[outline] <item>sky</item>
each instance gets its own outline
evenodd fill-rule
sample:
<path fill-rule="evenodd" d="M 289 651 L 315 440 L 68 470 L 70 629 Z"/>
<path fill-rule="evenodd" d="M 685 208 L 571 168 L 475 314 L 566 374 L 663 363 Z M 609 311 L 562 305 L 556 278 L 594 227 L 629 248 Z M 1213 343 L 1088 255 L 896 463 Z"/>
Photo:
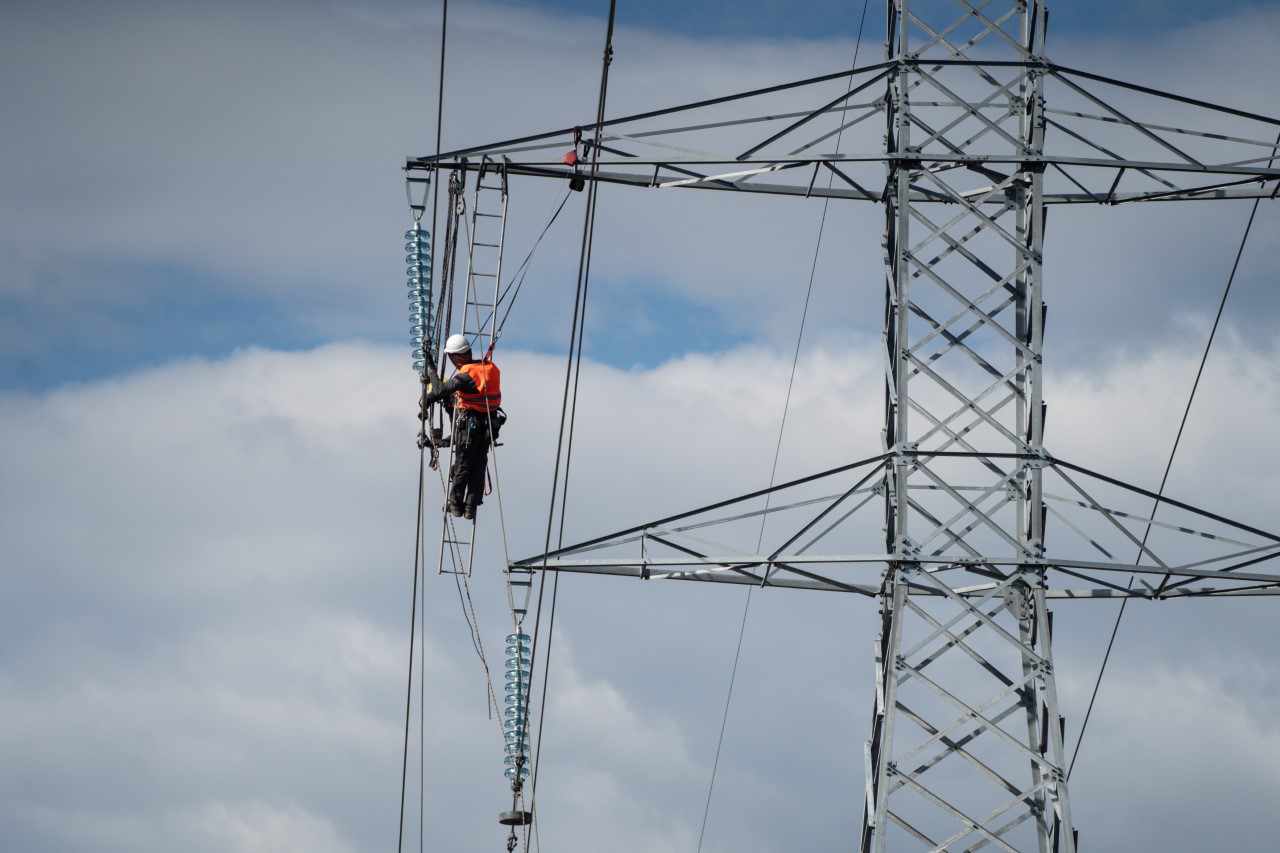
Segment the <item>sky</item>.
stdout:
<path fill-rule="evenodd" d="M 0 826 L 12 851 L 377 851 L 396 845 L 417 495 L 416 402 L 402 295 L 403 162 L 434 150 L 441 8 L 437 2 L 9 2 L 0 36 L 0 209 Z M 791 198 L 757 206 L 705 192 L 640 199 L 614 187 L 602 191 L 566 538 L 572 541 L 767 485 L 810 267 L 815 283 L 778 476 L 799 476 L 877 452 L 881 390 L 879 211 L 832 204 L 814 264 L 821 205 Z M 539 841 L 549 850 L 696 850 L 746 591 L 572 576 L 560 582 L 539 794 Z M 1084 849 L 1271 850 L 1280 775 L 1280 678 L 1268 601 L 1224 601 L 1130 606 L 1071 784 Z M 1048 446 L 1059 455 L 1155 489 L 1250 210 L 1248 202 L 1054 209 L 1046 243 Z M 863 782 L 859 764 L 871 698 L 874 601 L 770 590 L 752 597 L 703 850 L 854 849 Z M 608 112 L 619 115 L 848 67 L 862 7 L 749 2 L 620 4 Z M 471 590 L 484 648 L 492 655 L 506 632 L 501 566 L 542 548 L 582 212 L 576 196 L 540 246 L 498 352 L 510 422 L 496 461 L 502 499 L 484 505 Z M 1261 206 L 1169 482 L 1169 494 L 1266 528 L 1280 511 L 1280 461 L 1271 435 L 1280 410 L 1274 246 L 1280 210 Z M 605 4 L 451 3 L 442 133 L 446 149 L 581 123 L 594 115 Z M 1266 114 L 1279 71 L 1280 3 L 1055 3 L 1048 51 L 1058 62 Z M 499 849 L 497 814 L 511 804 L 457 585 L 431 561 L 425 591 L 424 763 L 412 751 L 409 836 L 416 844 L 420 777 L 426 850 Z M 1056 607 L 1058 688 L 1073 747 L 1115 607 L 1087 602 Z M 558 201 L 554 186 L 514 186 L 508 247 L 523 258 Z M 859 64 L 879 59 L 883 10 L 869 9 Z"/>

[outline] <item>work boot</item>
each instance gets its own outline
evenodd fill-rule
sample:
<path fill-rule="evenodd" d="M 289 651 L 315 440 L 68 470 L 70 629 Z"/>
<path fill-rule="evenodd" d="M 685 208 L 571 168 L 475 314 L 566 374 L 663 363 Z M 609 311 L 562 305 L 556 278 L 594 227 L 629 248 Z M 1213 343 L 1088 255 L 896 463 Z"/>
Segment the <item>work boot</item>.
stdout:
<path fill-rule="evenodd" d="M 465 513 L 462 505 L 456 502 L 450 501 L 446 506 L 446 511 L 454 517 L 463 517 Z"/>
<path fill-rule="evenodd" d="M 466 503 L 462 510 L 462 517 L 469 520 L 475 520 L 476 505 L 472 503 Z"/>

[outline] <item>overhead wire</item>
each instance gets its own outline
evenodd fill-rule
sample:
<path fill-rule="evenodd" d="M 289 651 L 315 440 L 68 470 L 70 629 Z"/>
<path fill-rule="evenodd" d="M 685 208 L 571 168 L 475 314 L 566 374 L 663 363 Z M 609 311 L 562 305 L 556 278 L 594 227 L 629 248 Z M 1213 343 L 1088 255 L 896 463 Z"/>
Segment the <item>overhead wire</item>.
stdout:
<path fill-rule="evenodd" d="M 1184 431 L 1230 293 L 1258 210 L 1261 198 L 1255 198 L 1228 277 L 1179 425 L 1140 546 L 1136 560 L 1140 560 L 1145 549 Z M 1128 598 L 1123 598 L 1117 613 L 1086 711 L 1066 775 L 1069 780 L 1079 754 L 1086 730 L 1092 714 L 1104 675 L 1110 660 L 1120 625 L 1127 608 Z M 1155 592 L 1159 595 L 1164 590 L 1170 576 L 1166 574 Z M 1131 590 L 1136 576 L 1131 574 L 1126 588 Z M 1276 146 L 1280 146 L 1280 135 L 1277 135 Z M 1275 157 L 1274 146 L 1271 163 Z"/>
<path fill-rule="evenodd" d="M 791 399 L 816 272 L 830 200 L 829 196 L 824 199 L 813 259 L 801 316 L 770 476 L 769 485 L 770 491 L 775 482 Z M 696 850 L 701 851 L 704 840 L 727 724 L 750 608 L 754 586 L 748 586 L 735 651 L 708 789 Z M 851 67 L 856 70 L 869 0 L 864 0 Z M 772 495 L 771 490 L 766 496 L 764 512 L 762 513 L 756 552 L 760 553 Z M 843 123 L 836 133 L 836 149 L 838 152 L 844 128 Z M 828 190 L 833 185 L 834 173 L 828 175 Z M 851 92 L 853 75 L 851 70 L 849 78 Z M 768 566 L 764 572 L 764 582 L 768 577 Z"/>
<path fill-rule="evenodd" d="M 408 668 L 404 747 L 398 832 L 398 851 L 403 851 L 405 805 L 407 790 L 407 771 L 411 712 L 413 693 L 414 644 L 416 638 L 420 645 L 419 664 L 420 668 L 419 687 L 420 730 L 419 737 L 419 850 L 423 850 L 425 835 L 425 559 L 423 546 L 426 455 L 426 444 L 419 447 L 419 476 L 415 533 L 415 541 L 409 663 Z M 442 145 L 442 125 L 447 34 L 447 18 L 448 0 L 443 0 L 441 31 L 440 67 L 438 78 L 436 153 L 438 161 Z M 432 212 L 432 238 L 436 234 L 439 193 L 438 173 L 433 183 Z M 423 599 L 422 613 L 417 612 L 420 585 Z M 428 428 L 423 418 L 423 429 Z M 419 619 L 423 623 L 419 631 Z"/>
<path fill-rule="evenodd" d="M 403 850 L 404 816 L 407 787 L 408 746 L 412 700 L 415 631 L 419 650 L 419 851 L 423 850 L 425 839 L 425 552 L 423 545 L 425 533 L 425 490 L 426 444 L 420 445 L 418 506 L 415 539 L 414 601 L 411 625 L 409 674 L 406 703 L 405 750 L 402 766 L 401 803 L 397 850 Z M 443 325 L 452 314 L 453 281 L 456 270 L 457 224 L 466 224 L 461 182 L 450 180 L 450 213 L 444 247 L 442 283 L 445 295 L 438 308 L 436 330 L 441 337 L 447 332 Z M 491 717 L 497 721 L 499 737 L 502 738 L 502 722 L 468 581 L 458 555 L 450 548 L 454 579 L 463 615 L 472 643 L 484 671 L 488 705 Z M 436 151 L 438 160 L 441 147 L 443 116 L 444 79 L 448 28 L 447 22 L 448 2 L 444 0 L 442 12 Z M 435 236 L 438 226 L 439 196 L 439 175 L 433 182 L 432 224 L 431 233 Z M 442 487 L 446 487 L 442 471 L 438 471 Z M 419 609 L 418 598 L 420 591 L 424 605 Z M 527 273 L 528 257 L 521 269 Z M 505 551 L 505 526 L 503 532 Z"/>
<path fill-rule="evenodd" d="M 413 695 L 414 654 L 418 615 L 418 597 L 420 568 L 422 563 L 422 527 L 421 522 L 423 510 L 425 473 L 425 458 L 420 462 L 418 493 L 417 533 L 415 537 L 413 584 L 412 588 L 410 648 L 408 671 L 405 722 L 404 744 L 398 837 L 398 851 L 403 851 L 404 817 L 407 788 L 407 770 L 409 751 L 410 725 Z M 420 448 L 420 456 L 425 457 L 425 448 Z"/>
<path fill-rule="evenodd" d="M 589 195 L 587 209 L 587 223 L 584 228 L 584 246 L 585 260 L 580 258 L 579 275 L 579 283 L 578 288 L 582 313 L 581 323 L 579 320 L 579 301 L 575 299 L 574 320 L 576 332 L 576 343 L 573 342 L 573 332 L 571 332 L 570 365 L 566 375 L 566 399 L 570 397 L 569 386 L 569 379 L 573 377 L 572 388 L 572 404 L 569 410 L 568 427 L 568 438 L 565 442 L 565 404 L 562 402 L 561 429 L 561 441 L 566 450 L 565 457 L 565 474 L 563 488 L 561 495 L 561 502 L 560 533 L 559 538 L 562 545 L 563 539 L 565 516 L 565 508 L 567 503 L 568 471 L 572 456 L 572 449 L 573 427 L 576 414 L 576 407 L 578 387 L 578 379 L 580 375 L 580 363 L 582 352 L 582 336 L 585 325 L 586 295 L 589 272 L 591 243 L 590 242 L 594 227 L 595 213 L 595 190 L 597 183 L 593 180 L 591 184 L 592 191 Z M 1200 382 L 1207 358 L 1215 336 L 1231 286 L 1233 281 L 1258 208 L 1258 200 L 1255 200 L 1252 211 L 1233 266 L 1228 282 L 1218 309 L 1218 313 L 1215 318 L 1212 330 L 1197 372 L 1195 381 L 1175 439 L 1173 448 L 1161 482 L 1160 488 L 1152 514 L 1153 520 L 1160 503 L 1160 497 L 1163 493 L 1175 455 L 1185 427 L 1190 409 Z M 812 269 L 809 284 L 809 290 L 806 294 L 805 305 L 802 315 L 799 338 L 797 342 L 796 352 L 791 371 L 791 376 L 789 381 L 786 399 L 784 406 L 782 422 L 779 431 L 778 443 L 776 448 L 771 475 L 771 485 L 775 476 L 779 459 L 781 444 L 785 430 L 787 414 L 797 365 L 800 343 L 803 336 L 805 323 L 813 281 L 814 273 Z M 524 277 L 527 272 L 527 267 L 529 260 L 537 246 L 565 205 L 568 197 L 567 191 L 564 199 L 563 199 L 535 244 L 529 255 L 518 270 L 512 282 L 508 284 L 508 292 L 514 284 L 514 291 L 507 306 L 499 328 L 504 324 L 510 313 L 514 301 L 517 296 L 524 281 Z M 608 68 L 611 52 L 611 40 L 613 28 L 615 2 L 611 2 L 610 6 L 609 25 L 606 47 L 605 69 L 602 78 L 599 111 L 597 122 L 597 128 L 603 123 L 603 112 Z M 416 624 L 418 618 L 418 604 L 417 600 L 420 581 L 425 585 L 425 578 L 420 578 L 419 570 L 421 559 L 421 528 L 419 528 L 419 534 L 416 538 L 415 547 L 415 558 L 413 608 L 412 624 Z M 549 550 L 550 538 L 554 516 L 557 485 L 555 481 L 559 477 L 560 465 L 560 446 L 557 447 L 557 454 L 556 475 L 553 479 L 552 500 L 551 512 L 548 519 L 547 541 L 544 547 L 544 554 Z M 1121 619 L 1124 613 L 1127 600 L 1123 601 L 1112 632 L 1106 655 L 1103 660 L 1102 669 L 1099 673 L 1098 681 L 1099 685 L 1109 659 Z M 1071 762 L 1071 766 L 1068 770 L 1068 778 L 1073 768 L 1080 749 L 1080 743 L 1083 739 L 1084 730 L 1088 723 L 1089 716 L 1092 711 L 1099 686 L 1095 684 L 1094 693 L 1089 705 L 1089 710 L 1086 714 L 1084 723 L 1082 727 L 1080 737 L 1076 745 L 1076 750 Z M 407 768 L 408 730 L 408 721 L 409 709 L 408 704 L 411 704 L 412 694 L 413 647 L 414 637 L 411 629 L 410 670 L 410 693 L 406 710 L 406 719 L 405 768 Z M 747 618 L 747 611 L 750 605 L 750 588 L 749 590 L 738 640 L 738 648 L 734 662 L 734 670 L 735 676 Z M 558 574 L 553 585 L 550 624 L 548 631 L 547 652 L 549 657 L 550 639 L 554 624 L 555 612 L 555 594 L 558 587 Z M 445 29 L 442 25 L 441 53 L 440 108 L 440 113 L 442 116 L 444 56 L 445 36 Z M 423 472 L 420 465 L 419 500 L 419 518 L 421 519 L 423 511 Z M 403 826 L 405 790 L 405 783 L 404 770 L 402 769 L 401 816 L 401 837 L 403 833 Z M 822 219 L 819 230 L 818 241 L 818 247 L 820 247 L 826 218 L 828 199 L 824 204 Z M 435 186 L 436 199 L 433 205 L 432 230 L 434 235 L 436 223 L 436 207 L 438 207 L 438 198 L 439 188 L 437 182 Z M 544 563 L 543 582 L 543 589 L 540 589 L 539 595 L 538 616 L 536 620 L 540 621 L 542 596 L 545 585 L 546 574 Z M 419 663 L 423 668 L 423 676 L 419 682 L 420 691 L 424 689 L 425 672 L 424 663 L 420 655 Z M 440 152 L 440 124 L 438 117 L 437 132 L 437 160 Z M 1151 523 L 1148 521 L 1147 532 L 1142 539 L 1144 547 L 1151 528 Z M 536 793 L 536 775 L 537 765 L 535 764 L 532 788 Z M 417 638 L 420 643 L 425 643 L 425 628 Z M 545 703 L 546 671 L 544 669 L 543 699 L 545 709 Z M 595 157 L 593 156 L 592 168 L 593 178 L 596 170 Z M 447 0 L 445 0 L 444 5 L 445 20 L 447 21 Z M 863 18 L 864 23 L 867 7 L 864 1 Z M 730 697 L 732 694 L 733 678 L 731 676 L 730 685 Z M 761 538 L 763 534 L 765 515 L 762 519 Z M 817 249 L 816 247 L 814 263 L 816 269 L 817 255 Z M 712 792 L 708 792 L 708 810 Z M 855 47 L 855 55 L 854 64 L 856 68 L 857 49 Z M 726 701 L 726 709 L 725 714 L 727 720 L 728 706 L 728 701 Z M 701 849 L 702 837 L 700 833 L 699 842 L 699 849 Z M 703 828 L 705 831 L 706 814 L 704 814 Z M 714 785 L 715 772 L 713 768 L 712 785 Z M 721 739 L 723 739 L 724 727 L 722 722 Z M 860 24 L 859 35 L 859 45 L 862 33 Z M 541 724 L 539 730 L 539 744 L 541 739 Z M 717 765 L 719 757 L 719 744 L 717 750 Z M 483 661 L 483 652 L 477 649 Z M 1162 590 L 1167 579 L 1161 583 Z M 425 718 L 422 725 L 425 732 Z M 425 606 L 425 586 L 423 592 Z M 476 629 L 472 625 L 473 636 Z M 1130 587 L 1134 581 L 1131 577 Z M 421 815 L 420 817 L 420 834 L 421 832 Z M 505 298 L 507 290 L 502 294 Z M 831 182 L 831 175 L 827 179 Z M 422 649 L 425 653 L 425 644 Z M 536 632 L 535 634 L 535 645 L 536 643 Z M 422 789 L 425 791 L 425 784 Z M 499 495 L 499 504 L 501 500 Z"/>
<path fill-rule="evenodd" d="M 542 611 L 546 591 L 547 561 L 556 514 L 557 494 L 560 502 L 560 524 L 559 543 L 563 544 L 564 518 L 568 495 L 568 467 L 573 437 L 572 425 L 576 417 L 577 391 L 584 337 L 590 265 L 599 183 L 596 179 L 598 171 L 599 145 L 592 145 L 590 172 L 570 335 L 553 478 L 544 543 L 542 571 L 534 625 L 532 657 L 536 664 L 538 657 Z M 536 837 L 537 816 L 536 803 L 537 782 L 542 758 L 542 742 L 551 649 L 558 591 L 558 573 L 552 588 L 546 647 L 543 651 L 542 694 L 529 797 Z M 616 0 L 610 0 L 597 109 L 597 126 L 603 123 L 607 97 L 609 69 L 613 58 L 612 40 L 616 13 Z M 566 460 L 563 486 L 560 477 L 562 456 Z M 526 720 L 530 695 L 526 693 Z"/>

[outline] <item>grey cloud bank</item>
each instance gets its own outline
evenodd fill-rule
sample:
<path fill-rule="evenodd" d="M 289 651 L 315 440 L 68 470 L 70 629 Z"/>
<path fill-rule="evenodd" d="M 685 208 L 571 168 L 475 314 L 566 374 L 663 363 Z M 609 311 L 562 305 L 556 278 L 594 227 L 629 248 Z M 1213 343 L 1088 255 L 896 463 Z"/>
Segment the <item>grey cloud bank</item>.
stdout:
<path fill-rule="evenodd" d="M 12 850 L 373 851 L 393 845 L 398 802 L 415 488 L 415 384 L 404 345 L 399 238 L 406 222 L 398 166 L 433 144 L 437 12 L 390 4 L 133 4 L 30 5 L 9 17 L 0 36 L 0 105 L 6 113 L 0 169 L 0 355 L 6 364 L 0 410 L 0 820 Z M 583 388 L 568 539 L 598 534 L 766 484 L 819 209 L 742 210 L 721 196 L 604 193 L 597 266 L 592 325 Z M 570 577 L 562 583 L 539 804 L 546 849 L 642 851 L 695 847 L 742 604 L 741 590 Z M 1089 849 L 1272 850 L 1270 805 L 1280 793 L 1273 608 L 1265 600 L 1132 607 L 1074 778 L 1076 816 Z M 1050 213 L 1048 443 L 1053 452 L 1154 489 L 1247 209 L 1208 205 Z M 871 601 L 781 592 L 755 598 L 704 850 L 847 849 L 856 830 L 876 609 Z M 1276 209 L 1263 208 L 1226 320 L 1235 331 L 1213 355 L 1169 493 L 1266 528 L 1280 511 L 1273 424 L 1280 422 L 1273 281 Z M 797 476 L 879 451 L 879 212 L 832 207 L 780 477 Z M 600 22 L 480 5 L 453 17 L 445 146 L 565 126 L 590 114 L 599 59 Z M 426 814 L 430 850 L 493 850 L 502 842 L 494 813 L 507 806 L 498 745 L 454 584 L 431 574 L 427 583 Z M 499 461 L 512 557 L 540 549 L 554 448 L 561 360 L 580 210 L 544 246 L 500 356 L 514 419 Z M 1269 6 L 1146 41 L 1119 35 L 1054 42 L 1056 59 L 1135 79 L 1140 62 L 1160 60 L 1160 86 L 1265 110 L 1280 14 Z M 705 42 L 623 28 L 614 77 L 618 113 L 828 70 L 847 63 L 852 40 Z M 1055 607 L 1068 737 L 1073 743 L 1110 624 L 1106 605 Z M 506 633 L 497 573 L 504 558 L 490 512 L 472 586 L 488 650 Z M 554 200 L 554 187 L 517 187 L 516 250 L 529 246 Z M 608 349 L 619 320 L 634 320 L 636 357 Z M 709 323 L 671 335 L 664 325 L 692 305 Z M 633 304 L 664 306 L 636 319 Z M 802 381 L 822 368 L 825 388 Z"/>
<path fill-rule="evenodd" d="M 213 850 L 376 850 L 388 845 L 396 821 L 415 492 L 413 382 L 397 348 L 337 345 L 302 353 L 251 351 L 53 392 L 0 397 L 0 537 L 6 569 L 0 664 L 2 820 L 16 849 L 148 851 L 183 846 Z M 563 579 L 544 740 L 540 839 L 554 849 L 686 849 L 696 836 L 743 598 L 739 589 L 573 577 Z M 1230 850 L 1268 850 L 1266 810 L 1249 811 L 1275 794 L 1277 676 L 1267 651 L 1273 621 L 1268 601 L 1135 605 L 1077 770 L 1076 807 L 1087 832 L 1122 849 L 1201 849 L 1203 814 L 1234 816 L 1213 831 Z M 869 696 L 874 603 L 862 599 L 770 591 L 753 603 L 708 834 L 709 849 L 790 850 L 801 837 L 820 849 L 840 846 L 851 830 L 862 780 L 848 766 Z M 568 536 L 584 537 L 763 484 L 788 369 L 783 352 L 747 348 L 629 372 L 587 364 Z M 501 752 L 452 581 L 427 576 L 426 819 L 430 843 L 451 850 L 485 850 L 500 841 L 493 813 L 504 807 Z M 1159 465 L 1126 468 L 1130 450 L 1165 435 L 1188 363 L 1179 355 L 1116 364 L 1105 376 L 1060 372 L 1051 386 L 1051 446 L 1059 454 L 1150 483 Z M 509 350 L 503 360 L 514 420 L 499 460 L 508 539 L 514 556 L 538 550 L 557 412 L 540 385 L 558 370 L 556 360 Z M 876 420 L 878 354 L 871 349 L 817 351 L 801 362 L 802 376 L 824 365 L 841 395 L 797 387 L 807 417 L 793 419 L 780 477 L 800 475 L 864 453 Z M 1220 442 L 1259 443 L 1280 406 L 1269 392 L 1244 419 L 1206 399 L 1178 464 L 1177 498 L 1191 489 L 1213 508 L 1263 523 L 1280 507 L 1272 455 L 1254 458 L 1247 499 L 1220 471 Z M 1105 640 L 1110 606 L 1059 604 L 1057 654 L 1072 741 Z M 471 587 L 487 650 L 506 633 L 496 504 L 489 503 Z M 1209 383 L 1223 396 L 1280 381 L 1273 361 L 1234 345 L 1219 354 L 1243 373 L 1217 368 Z M 684 423 L 734 425 L 693 435 L 684 451 L 655 442 L 676 411 Z M 699 399 L 683 381 L 718 376 L 724 392 Z M 831 421 L 855 425 L 828 450 L 820 442 Z M 1166 802 L 1193 796 L 1199 810 L 1167 814 Z M 1201 778 L 1233 780 L 1205 791 Z"/>
<path fill-rule="evenodd" d="M 220 357 L 241 346 L 307 347 L 354 335 L 388 342 L 399 332 L 399 236 L 407 222 L 398 170 L 405 157 L 432 152 L 439 26 L 436 11 L 395 4 L 133 4 L 26 5 L 0 33 L 0 108 L 17 119 L 0 130 L 8 156 L 0 167 L 0 209 L 8 226 L 0 237 L 0 384 L 31 388 L 120 372 L 192 354 Z M 665 326 L 691 316 L 671 337 L 728 335 L 734 341 L 789 341 L 799 286 L 808 278 L 820 210 L 795 203 L 748 205 L 715 194 L 684 191 L 617 192 L 604 192 L 594 267 L 600 317 L 625 311 L 639 299 L 666 299 Z M 1048 232 L 1051 356 L 1083 360 L 1121 340 L 1140 349 L 1159 343 L 1175 316 L 1205 310 L 1225 278 L 1246 213 L 1243 205 L 1197 204 L 1052 212 Z M 599 22 L 581 17 L 553 18 L 527 6 L 475 5 L 453 12 L 446 79 L 444 147 L 473 144 L 580 123 L 592 114 L 598 70 Z M 1265 108 L 1280 12 L 1265 6 L 1194 28 L 1150 34 L 1065 35 L 1052 44 L 1057 61 L 1245 107 Z M 825 40 L 698 39 L 623 26 L 617 37 L 609 113 L 618 115 L 832 70 L 850 62 L 853 35 Z M 879 213 L 872 206 L 838 205 L 831 210 L 818 271 L 811 335 L 841 341 L 850 329 L 879 334 Z M 508 342 L 552 352 L 566 329 L 581 210 L 577 196 L 540 250 Z M 545 222 L 559 187 L 528 181 L 515 189 L 509 246 L 521 257 Z M 1274 260 L 1254 251 L 1241 269 L 1241 297 L 1251 301 L 1231 318 L 1264 341 Z M 619 364 L 661 362 L 671 341 L 660 328 L 611 353 L 609 336 L 590 330 L 598 357 Z M 1274 233 L 1277 213 L 1268 206 L 1260 214 L 1258 233 Z M 859 62 L 876 61 L 880 50 L 867 36 Z"/>

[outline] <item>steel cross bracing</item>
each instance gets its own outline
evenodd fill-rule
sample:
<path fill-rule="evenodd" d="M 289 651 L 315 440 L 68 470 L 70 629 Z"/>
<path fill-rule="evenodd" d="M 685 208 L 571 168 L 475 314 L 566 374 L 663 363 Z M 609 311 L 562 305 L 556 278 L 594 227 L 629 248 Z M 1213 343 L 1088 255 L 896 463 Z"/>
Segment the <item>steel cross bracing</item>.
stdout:
<path fill-rule="evenodd" d="M 509 176 L 577 177 L 659 189 L 690 188 L 873 201 L 885 207 L 885 422 L 880 456 L 513 563 L 511 570 L 549 570 L 850 592 L 879 599 L 883 625 L 875 646 L 877 686 L 866 764 L 863 850 L 1075 850 L 1046 605 L 1050 600 L 1271 595 L 1280 591 L 1280 537 L 1154 494 L 1051 455 L 1044 447 L 1042 244 L 1046 205 L 1274 197 L 1280 189 L 1280 171 L 1273 164 L 1280 121 L 1058 66 L 1044 56 L 1045 5 L 1011 0 L 889 0 L 885 61 L 873 66 L 582 127 L 600 171 L 580 174 L 560 157 L 576 140 L 572 129 L 409 161 L 408 170 L 474 170 L 486 159 L 501 158 Z M 762 515 L 769 545 L 757 547 Z"/>
<path fill-rule="evenodd" d="M 898 60 L 887 82 L 885 150 L 908 158 L 888 163 L 885 190 L 886 349 L 884 522 L 886 565 L 876 659 L 876 695 L 865 753 L 866 789 L 862 850 L 1003 848 L 1047 853 L 1064 842 L 1068 853 L 1075 850 L 1044 596 L 1046 568 L 1029 562 L 1045 555 L 1041 493 L 1043 414 L 1041 397 L 1043 173 L 1040 163 L 1017 158 L 1041 156 L 1045 130 L 1043 72 L 1032 60 L 1043 55 L 1044 6 L 1021 3 L 969 6 L 956 18 L 920 16 L 907 0 L 898 0 L 888 17 L 887 58 Z M 965 580 L 934 571 L 916 558 L 939 542 L 968 552 L 992 583 L 981 595 L 963 595 Z M 1023 64 L 1004 69 L 928 65 L 927 57 L 949 60 L 972 49 L 995 50 Z M 933 154 L 962 155 L 974 151 L 1005 150 L 1011 159 L 1002 167 L 941 168 L 928 162 Z M 983 559 L 994 555 L 1012 561 L 1000 568 Z M 937 597 L 910 597 L 920 587 L 938 592 Z M 922 193 L 947 205 L 921 204 Z M 971 455 L 935 455 L 954 449 Z"/>

